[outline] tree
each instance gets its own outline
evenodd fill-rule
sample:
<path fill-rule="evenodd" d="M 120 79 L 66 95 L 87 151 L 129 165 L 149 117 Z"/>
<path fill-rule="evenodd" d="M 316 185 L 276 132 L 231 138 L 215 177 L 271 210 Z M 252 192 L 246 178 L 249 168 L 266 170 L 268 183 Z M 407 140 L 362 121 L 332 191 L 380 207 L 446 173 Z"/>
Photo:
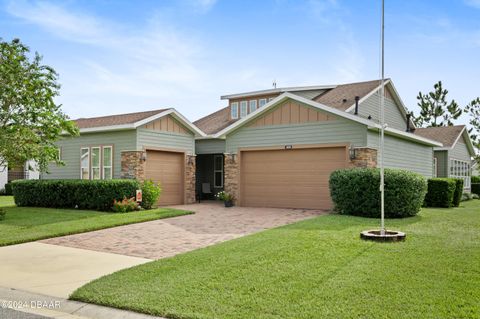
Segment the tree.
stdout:
<path fill-rule="evenodd" d="M 464 111 L 469 114 L 469 133 L 473 143 L 478 152 L 480 149 L 480 97 L 473 100 L 465 107 Z M 475 159 L 480 165 L 480 154 L 476 153 Z"/>
<path fill-rule="evenodd" d="M 457 103 L 453 100 L 449 103 L 446 98 L 449 90 L 443 89 L 441 80 L 438 83 L 434 84 L 434 91 L 424 94 L 420 91 L 417 97 L 418 105 L 421 110 L 419 116 L 414 118 L 415 124 L 420 127 L 425 127 L 448 126 L 453 125 L 453 121 L 459 118 L 462 114 L 462 110 Z"/>
<path fill-rule="evenodd" d="M 33 160 L 37 162 L 39 171 L 46 171 L 49 162 L 63 163 L 58 158 L 58 149 L 54 143 L 64 134 L 71 135 L 78 135 L 78 130 L 76 126 L 61 110 L 61 105 L 54 103 L 54 97 L 58 96 L 60 86 L 57 82 L 58 75 L 53 68 L 41 64 L 42 58 L 37 52 L 29 57 L 30 50 L 16 38 L 10 42 L 5 42 L 0 37 L 0 166 L 5 166 L 7 162 L 11 166 L 21 166 L 28 160 Z"/>

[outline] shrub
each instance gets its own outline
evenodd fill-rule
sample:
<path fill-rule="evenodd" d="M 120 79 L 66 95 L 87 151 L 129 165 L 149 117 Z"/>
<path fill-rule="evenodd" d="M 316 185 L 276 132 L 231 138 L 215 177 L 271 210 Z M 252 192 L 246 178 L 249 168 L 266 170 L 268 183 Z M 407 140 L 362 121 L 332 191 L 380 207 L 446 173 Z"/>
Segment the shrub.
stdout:
<path fill-rule="evenodd" d="M 471 176 L 471 183 L 480 183 L 480 176 Z"/>
<path fill-rule="evenodd" d="M 468 201 L 473 199 L 473 195 L 470 193 L 463 193 L 461 199 L 462 203 L 464 201 Z"/>
<path fill-rule="evenodd" d="M 480 199 L 480 196 L 478 194 L 472 193 L 471 195 L 472 199 Z"/>
<path fill-rule="evenodd" d="M 223 201 L 232 201 L 234 200 L 234 196 L 233 195 L 228 193 L 224 191 L 221 191 L 215 195 L 217 198 Z"/>
<path fill-rule="evenodd" d="M 6 215 L 6 210 L 4 208 L 0 208 L 0 221 L 5 219 Z"/>
<path fill-rule="evenodd" d="M 5 192 L 3 193 L 8 196 L 9 196 L 13 195 L 12 188 L 12 182 L 8 182 L 10 183 L 6 183 L 4 187 Z"/>
<path fill-rule="evenodd" d="M 128 198 L 124 197 L 124 199 L 119 201 L 115 200 L 114 200 L 112 208 L 113 212 L 124 213 L 139 210 L 139 206 L 134 197 L 130 198 Z"/>
<path fill-rule="evenodd" d="M 456 186 L 453 199 L 452 206 L 457 207 L 459 207 L 463 192 L 464 186 L 464 180 L 459 178 L 455 178 Z"/>
<path fill-rule="evenodd" d="M 74 208 L 106 211 L 111 210 L 114 200 L 121 200 L 125 197 L 129 198 L 135 196 L 135 192 L 139 187 L 139 183 L 135 180 L 19 180 L 13 182 L 13 193 L 16 206 L 50 207 L 51 208 Z"/>
<path fill-rule="evenodd" d="M 0 196 L 6 196 L 6 193 L 4 188 L 0 189 Z"/>
<path fill-rule="evenodd" d="M 425 198 L 425 205 L 428 207 L 453 207 L 453 201 L 456 188 L 456 180 L 449 178 L 433 178 L 428 180 L 428 190 L 427 194 Z"/>
<path fill-rule="evenodd" d="M 329 183 L 330 187 L 330 193 L 336 209 L 339 213 L 344 214 L 378 218 L 380 215 L 380 169 L 367 169 L 355 168 L 353 169 L 343 169 L 335 171 L 331 174 Z M 412 216 L 416 215 L 421 208 L 427 188 L 426 180 L 422 175 L 409 171 L 393 169 L 385 169 L 385 217 L 392 218 L 398 218 Z"/>
<path fill-rule="evenodd" d="M 152 180 L 146 180 L 141 184 L 142 196 L 142 202 L 141 206 L 145 209 L 151 209 L 157 203 L 162 190 L 160 185 L 159 184 L 155 184 Z"/>
<path fill-rule="evenodd" d="M 471 192 L 475 194 L 480 195 L 480 183 L 472 183 L 471 186 Z"/>

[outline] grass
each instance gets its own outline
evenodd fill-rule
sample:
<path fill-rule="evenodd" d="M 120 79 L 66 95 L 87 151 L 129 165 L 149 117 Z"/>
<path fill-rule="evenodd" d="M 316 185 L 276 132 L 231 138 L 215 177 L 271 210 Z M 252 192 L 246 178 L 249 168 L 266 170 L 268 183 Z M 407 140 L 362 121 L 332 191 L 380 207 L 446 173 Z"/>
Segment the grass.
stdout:
<path fill-rule="evenodd" d="M 114 273 L 87 284 L 73 293 L 72 299 L 173 318 L 407 318 L 480 318 L 480 200 L 462 203 L 462 207 L 453 209 L 425 209 L 416 217 L 400 220 L 387 220 L 388 228 L 406 231 L 407 242 L 390 244 L 366 242 L 359 239 L 359 231 L 378 226 L 378 220 L 349 216 L 329 215 L 270 230 L 170 258 L 156 261 Z"/>
<path fill-rule="evenodd" d="M 13 196 L 0 196 L 0 207 L 2 207 L 15 206 L 15 205 L 14 201 Z"/>
<path fill-rule="evenodd" d="M 192 212 L 173 209 L 156 209 L 137 212 L 125 213 L 109 213 L 93 211 L 65 209 L 57 209 L 26 207 L 7 207 L 14 205 L 12 199 L 0 197 L 0 207 L 6 207 L 7 214 L 5 220 L 0 221 L 0 246 L 22 243 L 37 240 L 60 236 L 85 232 L 129 224 L 143 222 L 188 214 Z"/>

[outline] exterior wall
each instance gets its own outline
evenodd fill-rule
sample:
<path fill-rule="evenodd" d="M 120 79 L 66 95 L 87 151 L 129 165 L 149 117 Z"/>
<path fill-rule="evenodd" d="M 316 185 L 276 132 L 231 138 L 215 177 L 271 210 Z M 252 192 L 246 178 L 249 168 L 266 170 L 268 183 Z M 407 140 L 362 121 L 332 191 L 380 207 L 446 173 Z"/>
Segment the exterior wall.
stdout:
<path fill-rule="evenodd" d="M 419 173 L 429 178 L 433 176 L 433 147 L 409 141 L 387 135 L 385 135 L 385 144 L 384 161 L 385 167 L 390 168 L 405 169 Z M 368 133 L 368 146 L 378 150 L 379 142 L 379 133 L 370 131 Z M 380 152 L 378 155 L 380 161 Z"/>
<path fill-rule="evenodd" d="M 225 151 L 225 140 L 221 139 L 203 139 L 199 140 L 195 140 L 195 154 L 212 154 L 219 153 L 223 154 Z"/>
<path fill-rule="evenodd" d="M 193 134 L 186 134 L 170 132 L 157 131 L 143 128 L 138 128 L 136 136 L 136 150 L 142 150 L 149 147 L 155 148 L 172 149 L 185 151 L 186 153 L 191 155 L 195 153 L 195 142 Z"/>
<path fill-rule="evenodd" d="M 463 136 L 457 143 L 453 149 L 449 151 L 449 158 L 454 159 L 466 161 L 470 163 L 471 161 L 471 156 L 469 151 L 466 145 Z"/>
<path fill-rule="evenodd" d="M 434 151 L 434 156 L 437 160 L 437 177 L 448 177 L 448 171 L 449 173 L 448 167 L 449 163 L 448 162 L 448 151 Z"/>
<path fill-rule="evenodd" d="M 259 106 L 259 100 L 262 99 L 266 99 L 268 104 L 268 99 L 273 98 L 275 98 L 280 95 L 279 93 L 275 93 L 275 94 L 262 95 L 256 96 L 237 98 L 233 99 L 229 99 L 229 105 L 230 107 L 232 103 L 237 102 L 238 102 L 238 114 L 240 118 L 240 103 L 241 101 L 245 101 L 249 102 L 251 100 L 257 100 L 257 109 Z M 231 110 L 229 107 L 228 112 L 229 120 L 232 120 L 231 115 Z M 250 113 L 249 106 L 247 103 L 247 114 L 249 114 Z"/>
<path fill-rule="evenodd" d="M 338 118 L 330 121 L 289 125 L 264 126 L 260 127 L 242 127 L 228 135 L 226 141 L 226 153 L 237 153 L 238 148 L 286 145 L 305 144 L 349 143 L 357 147 L 367 146 L 367 127 L 346 119 Z"/>
<path fill-rule="evenodd" d="M 0 190 L 4 189 L 5 185 L 8 181 L 8 168 L 6 167 L 0 166 Z"/>
<path fill-rule="evenodd" d="M 171 115 L 167 115 L 158 119 L 147 124 L 142 127 L 143 128 L 156 131 L 160 131 L 176 133 L 182 133 L 188 135 L 190 134 L 187 128 L 184 127 L 181 123 L 174 119 Z"/>
<path fill-rule="evenodd" d="M 376 168 L 377 166 L 377 150 L 373 148 L 363 147 L 361 148 L 356 148 L 355 151 L 355 158 L 351 160 L 350 166 L 352 167 L 365 168 Z"/>
<path fill-rule="evenodd" d="M 196 202 L 196 161 L 194 155 L 186 155 L 185 158 L 185 181 L 184 185 L 185 189 L 185 204 L 191 204 Z"/>
<path fill-rule="evenodd" d="M 121 172 L 121 151 L 132 150 L 136 150 L 136 130 L 125 130 L 123 131 L 106 132 L 96 133 L 85 133 L 78 137 L 68 138 L 64 138 L 56 143 L 61 149 L 61 159 L 65 162 L 66 166 L 58 166 L 54 164 L 50 165 L 48 170 L 50 174 L 44 173 L 40 174 L 42 179 L 80 179 L 80 148 L 83 146 L 108 145 L 113 145 L 113 178 L 120 178 Z"/>
<path fill-rule="evenodd" d="M 385 121 L 390 127 L 405 131 L 407 126 L 406 123 L 406 119 L 398 108 L 403 107 L 396 104 L 395 101 L 387 97 L 385 99 Z M 370 115 L 374 121 L 378 123 L 379 122 L 380 106 L 380 99 L 381 95 L 379 93 L 375 93 L 368 98 L 359 105 L 359 115 L 364 118 L 368 118 Z M 354 109 L 350 113 L 354 114 Z"/>
<path fill-rule="evenodd" d="M 224 188 L 225 192 L 234 195 L 234 203 L 237 204 L 239 197 L 239 169 L 238 156 L 235 154 L 225 154 L 224 159 Z"/>
<path fill-rule="evenodd" d="M 146 152 L 140 151 L 122 151 L 121 154 L 121 173 L 120 177 L 123 179 L 136 179 L 142 182 L 145 178 L 146 162 L 142 159 L 145 153 Z"/>

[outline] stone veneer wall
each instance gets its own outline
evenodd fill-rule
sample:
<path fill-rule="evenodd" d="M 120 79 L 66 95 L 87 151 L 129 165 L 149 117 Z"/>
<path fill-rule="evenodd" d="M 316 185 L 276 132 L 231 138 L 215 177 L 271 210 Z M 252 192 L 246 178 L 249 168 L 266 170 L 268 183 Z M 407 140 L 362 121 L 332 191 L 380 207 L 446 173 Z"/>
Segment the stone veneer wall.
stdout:
<path fill-rule="evenodd" d="M 236 154 L 224 154 L 224 190 L 225 192 L 233 195 L 235 199 L 234 202 L 236 204 L 238 203 L 239 193 L 239 184 L 238 180 L 239 176 L 239 171 L 238 158 Z"/>
<path fill-rule="evenodd" d="M 377 167 L 377 150 L 372 148 L 364 147 L 366 148 L 355 148 L 355 159 L 351 160 L 351 166 L 353 167 L 366 168 L 373 168 Z"/>
<path fill-rule="evenodd" d="M 136 179 L 142 182 L 145 178 L 145 161 L 141 159 L 145 152 L 141 151 L 121 151 L 121 179 Z"/>
<path fill-rule="evenodd" d="M 196 202 L 196 156 L 192 155 L 186 155 L 185 158 L 185 204 L 191 204 Z"/>

